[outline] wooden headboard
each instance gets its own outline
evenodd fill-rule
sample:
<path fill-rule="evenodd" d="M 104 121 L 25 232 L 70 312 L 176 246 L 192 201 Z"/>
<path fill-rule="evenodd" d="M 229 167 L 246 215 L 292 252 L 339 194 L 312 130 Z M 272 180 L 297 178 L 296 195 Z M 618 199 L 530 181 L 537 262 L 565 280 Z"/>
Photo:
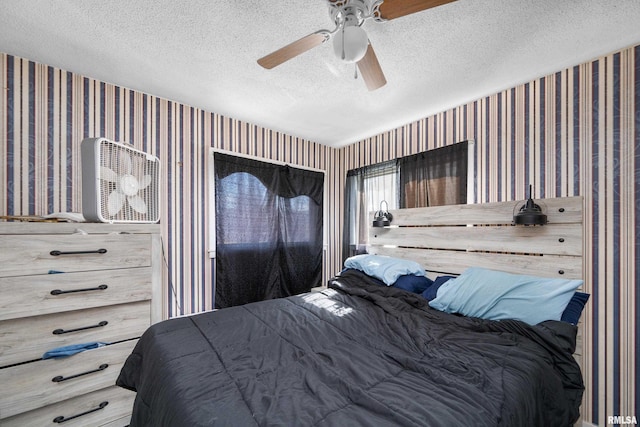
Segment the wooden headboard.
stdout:
<path fill-rule="evenodd" d="M 370 229 L 368 253 L 385 255 L 414 260 L 423 265 L 431 277 L 440 274 L 460 274 L 468 267 L 477 266 L 519 274 L 576 279 L 583 279 L 583 196 L 534 200 L 543 207 L 548 218 L 548 224 L 541 226 L 512 226 L 514 210 L 520 202 L 503 202 L 467 205 L 458 205 L 392 210 L 393 220 L 390 227 Z M 583 356 L 584 352 L 583 327 L 582 321 L 579 325 L 574 357 L 584 373 Z M 585 388 L 592 388 L 588 375 L 585 379 Z M 373 221 L 373 211 L 370 216 Z"/>
<path fill-rule="evenodd" d="M 536 199 L 537 204 L 543 205 L 549 221 L 545 226 L 512 226 L 514 209 L 519 202 L 504 202 L 391 210 L 393 217 L 392 225 L 384 228 L 370 228 L 369 253 L 393 256 L 417 261 L 430 272 L 460 274 L 469 266 L 479 266 L 513 273 L 562 278 L 581 279 L 583 275 L 583 241 L 583 197 Z"/>
<path fill-rule="evenodd" d="M 369 253 L 385 255 L 413 260 L 423 265 L 431 277 L 440 274 L 461 274 L 467 267 L 478 266 L 518 274 L 575 279 L 583 279 L 583 196 L 535 200 L 537 204 L 543 205 L 548 218 L 548 224 L 541 226 L 512 226 L 514 209 L 520 202 L 503 202 L 467 205 L 457 205 L 391 210 L 393 217 L 392 225 L 384 228 L 370 228 L 369 243 Z M 582 328 L 580 324 L 574 357 L 583 368 L 583 349 Z"/>

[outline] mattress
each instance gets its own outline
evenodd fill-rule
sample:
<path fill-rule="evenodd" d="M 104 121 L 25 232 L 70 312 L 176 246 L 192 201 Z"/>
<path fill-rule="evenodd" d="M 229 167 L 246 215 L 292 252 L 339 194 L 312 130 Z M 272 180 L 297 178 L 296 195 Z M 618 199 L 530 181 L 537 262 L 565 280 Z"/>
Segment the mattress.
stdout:
<path fill-rule="evenodd" d="M 577 420 L 583 391 L 582 372 L 572 356 L 575 347 L 576 327 L 565 322 L 547 321 L 534 326 L 515 320 L 492 321 L 444 313 L 430 308 L 427 301 L 416 294 L 374 283 L 363 272 L 351 271 L 331 280 L 327 290 L 219 310 L 157 323 L 144 333 L 123 367 L 116 384 L 137 392 L 130 426 L 246 426 L 259 425 L 342 426 L 441 426 L 462 425 L 487 426 L 568 426 Z"/>

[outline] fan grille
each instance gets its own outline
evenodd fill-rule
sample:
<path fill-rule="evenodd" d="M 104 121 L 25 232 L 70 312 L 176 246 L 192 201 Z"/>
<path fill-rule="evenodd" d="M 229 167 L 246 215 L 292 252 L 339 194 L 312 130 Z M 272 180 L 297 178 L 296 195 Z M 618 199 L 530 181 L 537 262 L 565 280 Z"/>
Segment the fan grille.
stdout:
<path fill-rule="evenodd" d="M 99 147 L 99 183 L 99 204 L 101 216 L 110 222 L 135 222 L 154 223 L 158 221 L 160 217 L 158 196 L 159 192 L 159 160 L 143 152 L 106 140 L 102 140 Z M 114 209 L 112 200 L 110 207 L 110 198 L 121 198 L 122 202 Z M 141 199 L 145 204 L 136 203 L 132 198 Z M 137 183 L 138 187 L 131 188 L 127 183 Z"/>

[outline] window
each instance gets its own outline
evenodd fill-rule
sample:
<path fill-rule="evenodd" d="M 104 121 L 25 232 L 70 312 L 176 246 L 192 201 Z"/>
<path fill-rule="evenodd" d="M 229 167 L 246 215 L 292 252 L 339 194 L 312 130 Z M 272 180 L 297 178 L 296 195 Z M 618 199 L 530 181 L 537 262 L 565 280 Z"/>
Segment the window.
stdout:
<path fill-rule="evenodd" d="M 398 184 L 397 179 L 398 176 L 396 162 L 386 162 L 382 167 L 372 168 L 364 173 L 364 182 L 365 196 L 367 201 L 366 205 L 368 211 L 376 211 L 380 209 L 380 205 L 382 201 L 386 201 L 388 205 L 388 209 L 395 209 L 398 207 L 397 202 L 398 198 L 397 193 Z"/>
<path fill-rule="evenodd" d="M 369 212 L 379 211 L 382 200 L 388 202 L 388 209 L 420 207 L 467 203 L 472 202 L 474 193 L 467 190 L 473 187 L 473 144 L 470 140 L 405 157 L 395 160 L 348 171 L 345 193 L 345 209 L 343 243 L 343 258 L 366 252 L 370 222 Z"/>
<path fill-rule="evenodd" d="M 345 194 L 345 212 L 343 246 L 343 258 L 358 254 L 365 253 L 368 236 L 368 212 L 380 210 L 381 201 L 386 201 L 389 209 L 394 209 L 398 207 L 397 186 L 398 171 L 397 162 L 394 160 L 362 168 L 348 171 Z"/>

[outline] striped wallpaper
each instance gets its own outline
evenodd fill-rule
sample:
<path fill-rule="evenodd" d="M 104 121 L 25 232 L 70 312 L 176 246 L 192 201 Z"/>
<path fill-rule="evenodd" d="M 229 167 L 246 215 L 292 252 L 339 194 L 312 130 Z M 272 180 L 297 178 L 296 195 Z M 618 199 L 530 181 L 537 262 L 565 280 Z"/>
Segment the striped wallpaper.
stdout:
<path fill-rule="evenodd" d="M 166 267 L 165 291 L 167 298 L 165 317 L 212 308 L 212 266 L 208 253 L 207 160 L 211 147 L 327 171 L 328 184 L 328 248 L 325 276 L 340 270 L 344 178 L 347 170 L 469 139 L 475 140 L 476 202 L 488 202 L 524 199 L 529 182 L 534 185 L 535 198 L 581 195 L 585 196 L 585 289 L 592 294 L 584 319 L 586 344 L 584 377 L 588 384 L 583 409 L 584 419 L 604 426 L 608 415 L 640 415 L 640 397 L 635 392 L 640 375 L 640 360 L 635 356 L 640 338 L 639 248 L 640 226 L 636 220 L 640 203 L 640 114 L 640 45 L 594 60 L 417 121 L 337 150 L 329 147 L 171 101 L 119 87 L 17 57 L 0 54 L 0 214 L 24 215 L 81 209 L 79 144 L 85 136 L 100 136 L 130 143 L 161 158 L 163 194 L 162 226 Z"/>
<path fill-rule="evenodd" d="M 0 76 L 2 89 L 0 97 L 0 214 L 17 215 L 39 215 L 61 211 L 81 211 L 80 144 L 85 137 L 100 136 L 117 141 L 132 142 L 136 148 L 155 155 L 160 159 L 163 197 L 161 216 L 166 266 L 165 291 L 167 298 L 165 317 L 196 312 L 213 308 L 213 261 L 208 258 L 208 196 L 207 167 L 211 147 L 317 169 L 324 170 L 335 150 L 325 146 L 164 99 L 108 84 L 24 59 L 0 54 Z M 339 194 L 338 187 L 328 175 L 331 194 Z M 335 263 L 326 263 L 325 276 L 336 269 Z M 337 229 L 338 223 L 330 222 L 329 228 Z"/>
<path fill-rule="evenodd" d="M 346 170 L 470 139 L 475 140 L 475 199 L 478 203 L 524 199 L 530 182 L 534 187 L 534 198 L 583 195 L 585 199 L 584 251 L 586 262 L 584 274 L 586 291 L 592 295 L 584 316 L 585 356 L 584 375 L 587 386 L 583 407 L 583 419 L 603 426 L 611 415 L 640 416 L 640 397 L 636 386 L 640 380 L 640 360 L 637 356 L 640 340 L 640 247 L 640 224 L 637 220 L 640 209 L 640 107 L 640 64 L 640 46 L 636 46 L 417 121 L 359 142 L 341 150 L 338 174 L 342 175 Z"/>

